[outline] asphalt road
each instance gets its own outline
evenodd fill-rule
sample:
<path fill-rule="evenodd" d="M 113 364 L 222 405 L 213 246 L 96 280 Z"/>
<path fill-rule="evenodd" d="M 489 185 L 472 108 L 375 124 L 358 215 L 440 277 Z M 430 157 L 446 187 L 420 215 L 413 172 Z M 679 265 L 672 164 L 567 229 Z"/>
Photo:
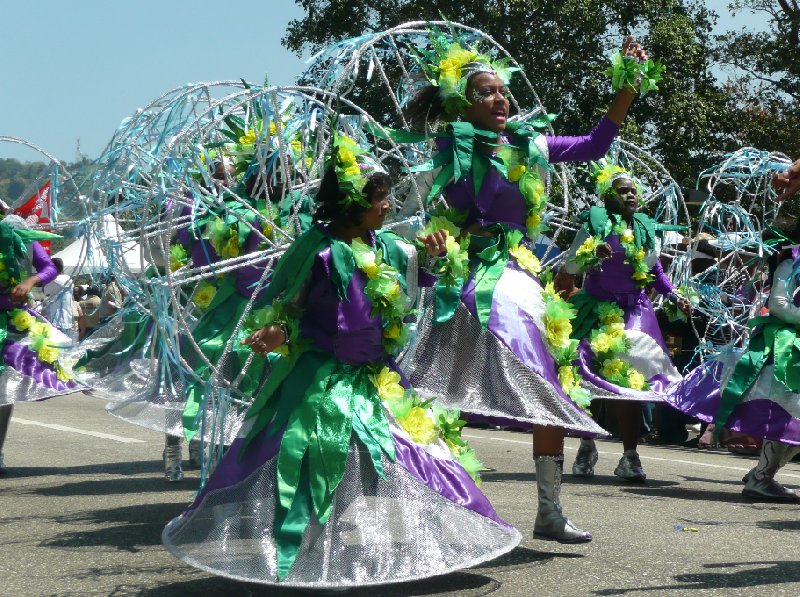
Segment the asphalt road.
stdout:
<path fill-rule="evenodd" d="M 567 546 L 535 540 L 530 536 L 536 505 L 530 434 L 470 429 L 466 432 L 486 464 L 496 470 L 485 474 L 483 488 L 500 514 L 526 535 L 521 545 L 505 557 L 473 569 L 422 582 L 351 593 L 371 596 L 451 596 L 612 595 L 800 595 L 800 506 L 755 504 L 742 499 L 740 477 L 753 465 L 753 458 L 679 448 L 643 446 L 640 451 L 649 480 L 644 487 L 615 481 L 611 474 L 622 448 L 615 442 L 601 442 L 597 476 L 592 482 L 579 482 L 566 475 L 561 500 L 576 524 L 593 532 L 596 540 L 585 546 Z M 99 400 L 77 395 L 16 407 L 5 450 L 9 474 L 0 480 L 0 592 L 1 596 L 96 595 L 194 596 L 301 595 L 217 578 L 183 565 L 160 546 L 160 533 L 166 521 L 179 514 L 191 499 L 199 475 L 190 471 L 182 484 L 165 484 L 160 460 L 164 437 L 108 416 Z M 800 465 L 792 462 L 778 478 L 791 487 L 800 486 Z M 577 440 L 568 440 L 567 460 L 574 458 Z M 697 532 L 675 531 L 675 525 L 697 528 Z"/>

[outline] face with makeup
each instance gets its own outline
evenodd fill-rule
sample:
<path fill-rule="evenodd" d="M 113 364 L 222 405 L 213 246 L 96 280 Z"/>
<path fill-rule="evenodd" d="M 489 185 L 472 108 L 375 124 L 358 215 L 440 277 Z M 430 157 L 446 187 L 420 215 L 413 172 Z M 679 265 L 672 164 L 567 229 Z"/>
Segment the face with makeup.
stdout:
<path fill-rule="evenodd" d="M 612 187 L 605 195 L 605 204 L 608 212 L 620 215 L 625 219 L 630 219 L 637 209 L 639 203 L 637 186 L 631 178 L 625 177 L 619 177 L 613 181 Z"/>
<path fill-rule="evenodd" d="M 499 133 L 505 129 L 510 107 L 508 96 L 508 89 L 502 81 L 495 73 L 480 72 L 470 77 L 465 94 L 471 105 L 464 110 L 463 118 L 474 125 L 475 127 Z"/>

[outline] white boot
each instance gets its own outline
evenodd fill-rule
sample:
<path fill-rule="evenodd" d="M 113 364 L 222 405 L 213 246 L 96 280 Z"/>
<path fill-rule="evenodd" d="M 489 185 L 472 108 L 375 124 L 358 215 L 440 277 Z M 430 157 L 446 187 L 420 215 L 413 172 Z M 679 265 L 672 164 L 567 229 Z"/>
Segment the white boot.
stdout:
<path fill-rule="evenodd" d="M 766 440 L 763 445 L 757 466 L 747 475 L 742 495 L 749 498 L 763 501 L 784 502 L 799 502 L 800 498 L 796 493 L 774 480 L 774 476 L 781 467 L 800 451 L 799 447 Z"/>
<path fill-rule="evenodd" d="M 534 456 L 536 471 L 538 498 L 538 510 L 534 528 L 534 538 L 557 541 L 561 543 L 584 543 L 592 540 L 591 533 L 578 529 L 567 517 L 563 515 L 560 503 L 560 493 L 563 463 L 563 455 L 551 456 L 552 455 Z"/>

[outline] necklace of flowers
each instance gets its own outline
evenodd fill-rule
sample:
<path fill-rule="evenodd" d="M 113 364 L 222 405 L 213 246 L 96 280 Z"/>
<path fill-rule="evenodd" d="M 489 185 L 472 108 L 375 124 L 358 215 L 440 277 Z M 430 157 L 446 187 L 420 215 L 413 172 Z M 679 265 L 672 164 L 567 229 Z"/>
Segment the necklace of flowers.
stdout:
<path fill-rule="evenodd" d="M 508 182 L 517 183 L 526 207 L 525 217 L 526 235 L 529 239 L 534 239 L 547 230 L 547 226 L 543 223 L 543 213 L 546 208 L 548 199 L 545 190 L 545 186 L 539 173 L 536 168 L 524 163 L 522 152 L 511 144 L 505 144 L 497 151 L 497 156 L 502 160 L 506 167 Z"/>
<path fill-rule="evenodd" d="M 645 260 L 646 254 L 643 247 L 637 247 L 633 233 L 623 220 L 612 225 L 611 233 L 619 236 L 620 244 L 625 254 L 624 262 L 633 268 L 632 277 L 637 287 L 641 289 L 654 280 L 654 276 L 650 272 Z M 604 243 L 603 237 L 596 235 L 587 238 L 577 250 L 574 260 L 581 272 L 597 267 L 600 261 L 595 252 L 598 246 Z"/>
<path fill-rule="evenodd" d="M 400 285 L 400 275 L 397 269 L 384 262 L 381 249 L 375 251 L 360 239 L 356 238 L 351 243 L 351 247 L 355 264 L 366 276 L 368 280 L 364 292 L 373 304 L 372 315 L 380 314 L 382 321 L 384 349 L 391 355 L 398 353 L 406 344 L 408 339 L 408 328 L 404 321 L 407 312 L 406 307 L 407 297 Z"/>
<path fill-rule="evenodd" d="M 619 386 L 639 390 L 649 390 L 649 384 L 642 373 L 632 367 L 619 357 L 629 353 L 631 347 L 631 343 L 625 332 L 624 313 L 617 305 L 612 302 L 599 302 L 597 308 L 599 327 L 591 331 L 590 347 L 594 353 L 599 367 L 599 374 L 605 379 Z"/>
<path fill-rule="evenodd" d="M 648 284 L 654 280 L 654 276 L 650 273 L 650 269 L 645 262 L 646 253 L 643 247 L 637 247 L 634 234 L 623 220 L 613 225 L 612 233 L 619 236 L 621 246 L 625 252 L 625 263 L 629 265 L 633 268 L 633 272 L 632 277 L 638 288 L 642 289 Z"/>
<path fill-rule="evenodd" d="M 59 358 L 61 350 L 51 342 L 52 332 L 52 325 L 32 315 L 26 309 L 15 309 L 11 311 L 9 321 L 13 327 L 20 332 L 25 332 L 31 341 L 30 348 L 36 352 L 38 361 L 55 368 L 58 380 L 65 382 L 70 381 L 73 377 L 71 366 Z"/>
<path fill-rule="evenodd" d="M 370 375 L 370 379 L 374 385 L 379 396 L 393 415 L 397 423 L 415 443 L 427 445 L 441 439 L 464 469 L 476 482 L 480 483 L 479 473 L 483 468 L 474 451 L 462 437 L 461 432 L 466 422 L 460 418 L 460 412 L 456 410 L 448 410 L 435 405 L 435 399 L 423 401 L 413 390 L 404 388 L 400 383 L 401 378 L 399 374 L 388 367 L 375 368 Z"/>
<path fill-rule="evenodd" d="M 564 393 L 579 407 L 590 414 L 589 408 L 591 397 L 588 391 L 581 387 L 582 377 L 573 363 L 578 359 L 577 349 L 579 341 L 571 338 L 573 328 L 571 321 L 577 314 L 575 308 L 561 297 L 556 291 L 552 280 L 552 272 L 548 270 L 541 278 L 545 283 L 542 293 L 545 309 L 543 320 L 545 330 L 544 339 L 549 352 L 553 357 L 558 368 L 558 379 Z"/>

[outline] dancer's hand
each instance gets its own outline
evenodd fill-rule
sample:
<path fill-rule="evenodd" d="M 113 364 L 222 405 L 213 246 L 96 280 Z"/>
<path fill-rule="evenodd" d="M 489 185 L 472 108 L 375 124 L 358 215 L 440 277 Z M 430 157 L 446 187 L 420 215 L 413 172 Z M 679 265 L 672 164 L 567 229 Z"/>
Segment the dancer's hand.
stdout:
<path fill-rule="evenodd" d="M 598 245 L 595 249 L 595 256 L 601 260 L 604 260 L 612 257 L 613 253 L 611 246 L 607 243 L 602 243 L 604 244 Z"/>
<path fill-rule="evenodd" d="M 24 280 L 12 289 L 10 296 L 11 301 L 17 303 L 23 303 L 35 285 L 36 281 L 33 277 L 31 277 Z"/>
<path fill-rule="evenodd" d="M 432 256 L 440 256 L 446 253 L 447 249 L 446 247 L 447 233 L 445 230 L 440 230 L 424 237 L 417 237 L 423 243 L 428 254 Z"/>
<path fill-rule="evenodd" d="M 631 57 L 637 60 L 637 62 L 644 62 L 648 60 L 648 53 L 642 48 L 641 44 L 636 41 L 633 35 L 628 35 L 622 45 L 621 51 L 625 57 Z"/>
<path fill-rule="evenodd" d="M 288 340 L 282 327 L 274 325 L 262 328 L 243 340 L 241 344 L 250 347 L 252 351 L 260 355 L 264 355 L 273 351 Z"/>
<path fill-rule="evenodd" d="M 774 175 L 772 183 L 773 187 L 776 191 L 783 191 L 776 197 L 776 201 L 782 201 L 788 198 L 800 190 L 800 158 L 785 171 Z"/>

